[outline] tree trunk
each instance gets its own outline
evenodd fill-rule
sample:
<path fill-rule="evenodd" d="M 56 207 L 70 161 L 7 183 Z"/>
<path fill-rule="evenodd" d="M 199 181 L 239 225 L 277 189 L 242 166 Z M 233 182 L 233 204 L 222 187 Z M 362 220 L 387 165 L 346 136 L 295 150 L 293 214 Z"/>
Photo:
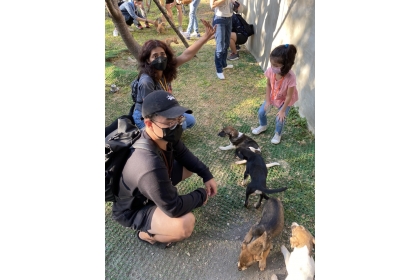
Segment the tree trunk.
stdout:
<path fill-rule="evenodd" d="M 138 43 L 133 37 L 130 31 L 128 29 L 124 17 L 119 9 L 118 4 L 117 5 L 118 0 L 105 0 L 106 6 L 108 11 L 111 16 L 111 18 L 123 41 L 127 47 L 129 51 L 135 58 L 139 63 L 139 57 L 142 46 L 138 44 Z"/>

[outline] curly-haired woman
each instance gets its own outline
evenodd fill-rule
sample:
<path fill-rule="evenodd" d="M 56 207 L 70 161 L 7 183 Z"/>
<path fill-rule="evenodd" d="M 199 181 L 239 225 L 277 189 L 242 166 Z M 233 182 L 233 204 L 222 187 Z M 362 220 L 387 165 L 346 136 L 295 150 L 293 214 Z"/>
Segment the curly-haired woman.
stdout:
<path fill-rule="evenodd" d="M 214 35 L 216 28 L 213 28 L 209 22 L 201 20 L 206 29 L 205 33 L 202 37 L 189 47 L 180 55 L 176 57 L 169 47 L 163 42 L 159 40 L 152 40 L 146 41 L 142 47 L 139 60 L 140 62 L 139 67 L 140 71 L 137 79 L 132 84 L 133 97 L 135 102 L 132 116 L 136 125 L 141 129 L 145 126 L 142 117 L 142 104 L 145 97 L 154 91 L 159 90 L 163 90 L 172 94 L 172 88 L 171 83 L 177 76 L 177 68 L 194 57 L 200 48 Z M 192 114 L 184 113 L 186 119 L 182 125 L 183 129 L 191 128 L 195 123 L 195 119 Z"/>

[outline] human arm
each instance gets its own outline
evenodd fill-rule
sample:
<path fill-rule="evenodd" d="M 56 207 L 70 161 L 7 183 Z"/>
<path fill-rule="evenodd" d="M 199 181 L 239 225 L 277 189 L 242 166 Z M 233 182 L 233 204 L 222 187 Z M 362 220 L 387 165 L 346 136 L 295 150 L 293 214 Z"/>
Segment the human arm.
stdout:
<path fill-rule="evenodd" d="M 276 115 L 278 116 L 279 120 L 283 122 L 285 118 L 285 114 L 286 110 L 289 105 L 290 102 L 292 98 L 292 96 L 295 90 L 295 86 L 292 86 L 287 89 L 286 97 L 282 107 Z"/>
<path fill-rule="evenodd" d="M 269 78 L 267 76 L 266 89 L 265 99 L 266 103 L 265 101 L 265 106 L 264 110 L 267 112 L 271 105 L 270 103 L 271 87 L 271 83 Z"/>
<path fill-rule="evenodd" d="M 213 0 L 215 1 L 211 1 L 210 6 L 211 4 L 211 9 L 215 9 L 213 8 L 217 7 L 226 5 L 227 1 L 225 0 Z"/>
<path fill-rule="evenodd" d="M 179 195 L 176 187 L 172 185 L 172 182 L 168 174 L 168 170 L 162 158 L 155 153 L 147 150 L 136 149 L 133 155 L 136 157 L 137 164 L 131 166 L 132 170 L 132 174 L 138 178 L 135 182 L 136 188 L 146 197 L 153 202 L 166 214 L 170 217 L 180 217 L 190 212 L 194 209 L 203 205 L 207 198 L 207 191 L 203 188 L 199 188 L 187 194 Z M 132 194 L 136 194 L 135 190 Z"/>
<path fill-rule="evenodd" d="M 200 48 L 214 35 L 216 30 L 216 26 L 212 27 L 210 23 L 206 20 L 200 19 L 200 20 L 203 24 L 204 25 L 206 30 L 204 35 L 198 40 L 193 44 L 186 49 L 181 55 L 176 58 L 177 62 L 177 67 L 181 66 L 181 65 L 190 60 L 194 57 Z"/>

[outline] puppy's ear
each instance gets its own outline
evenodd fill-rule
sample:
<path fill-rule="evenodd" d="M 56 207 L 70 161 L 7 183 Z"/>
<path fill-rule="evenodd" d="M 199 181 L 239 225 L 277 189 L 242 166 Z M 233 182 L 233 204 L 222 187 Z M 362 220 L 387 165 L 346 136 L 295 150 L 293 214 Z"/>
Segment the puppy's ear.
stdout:
<path fill-rule="evenodd" d="M 299 244 L 300 244 L 298 239 L 294 236 L 293 235 L 290 239 L 291 248 L 294 248 L 299 246 Z"/>
<path fill-rule="evenodd" d="M 250 253 L 255 256 L 258 255 L 260 255 L 263 251 L 263 241 L 260 236 L 260 238 L 257 239 L 250 243 L 249 243 L 247 247 Z"/>

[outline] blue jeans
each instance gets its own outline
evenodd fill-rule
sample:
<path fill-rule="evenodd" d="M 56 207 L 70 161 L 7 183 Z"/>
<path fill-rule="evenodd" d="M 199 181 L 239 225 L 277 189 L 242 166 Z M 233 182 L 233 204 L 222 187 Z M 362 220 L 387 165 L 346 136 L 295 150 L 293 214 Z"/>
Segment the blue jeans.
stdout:
<path fill-rule="evenodd" d="M 193 0 L 191 4 L 190 2 L 189 9 L 190 9 L 189 14 L 189 22 L 188 26 L 186 30 L 187 33 L 192 33 L 193 29 L 196 33 L 199 33 L 198 28 L 198 23 L 196 15 L 197 9 L 199 4 L 201 0 Z"/>
<path fill-rule="evenodd" d="M 196 121 L 195 117 L 191 114 L 184 113 L 183 115 L 185 116 L 186 120 L 182 123 L 183 130 L 190 128 L 191 128 L 195 125 Z M 142 115 L 140 111 L 136 109 L 135 109 L 132 115 L 136 126 L 140 129 L 144 128 L 145 126 L 144 122 L 145 121 L 141 120 Z"/>
<path fill-rule="evenodd" d="M 264 101 L 258 111 L 259 124 L 262 126 L 266 126 L 267 124 L 267 117 L 266 112 L 264 109 L 264 107 L 266 103 L 266 101 Z M 279 120 L 277 116 L 276 117 L 276 125 L 275 130 L 280 136 L 281 134 L 281 133 L 286 121 L 285 120 L 282 122 Z M 285 116 L 287 116 L 289 112 L 290 108 L 290 106 L 286 107 Z M 278 110 L 279 112 L 283 105 L 278 108 Z"/>
<path fill-rule="evenodd" d="M 227 58 L 230 41 L 232 26 L 232 17 L 226 17 L 214 16 L 213 25 L 217 25 L 215 36 L 216 43 L 215 60 L 215 64 L 217 73 L 223 73 L 223 68 L 227 67 Z"/>

